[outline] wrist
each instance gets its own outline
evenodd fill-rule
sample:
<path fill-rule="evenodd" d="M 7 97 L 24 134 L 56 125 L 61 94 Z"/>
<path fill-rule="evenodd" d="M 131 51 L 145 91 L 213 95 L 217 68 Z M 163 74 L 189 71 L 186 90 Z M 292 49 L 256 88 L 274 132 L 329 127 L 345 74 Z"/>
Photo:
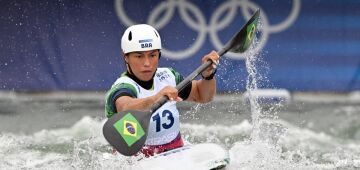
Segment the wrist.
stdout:
<path fill-rule="evenodd" d="M 212 80 L 214 77 L 217 71 L 217 69 L 214 69 L 212 74 L 208 75 L 210 76 L 204 77 L 201 73 L 201 75 L 204 80 Z"/>
<path fill-rule="evenodd" d="M 151 104 L 153 104 L 159 101 L 162 96 L 162 95 L 158 93 L 153 96 L 152 97 Z"/>

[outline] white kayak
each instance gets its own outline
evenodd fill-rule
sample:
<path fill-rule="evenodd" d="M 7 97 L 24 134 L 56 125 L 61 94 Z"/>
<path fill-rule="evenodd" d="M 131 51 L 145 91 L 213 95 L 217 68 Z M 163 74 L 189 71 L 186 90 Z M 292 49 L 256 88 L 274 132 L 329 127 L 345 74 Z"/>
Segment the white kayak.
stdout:
<path fill-rule="evenodd" d="M 203 143 L 205 144 L 186 145 L 183 147 L 168 151 L 149 158 L 145 158 L 141 160 L 137 163 L 137 167 L 141 169 L 152 170 L 180 170 L 192 169 L 201 170 L 220 169 L 224 168 L 228 165 L 230 160 L 229 157 L 229 152 L 222 147 L 216 144 L 210 143 Z"/>

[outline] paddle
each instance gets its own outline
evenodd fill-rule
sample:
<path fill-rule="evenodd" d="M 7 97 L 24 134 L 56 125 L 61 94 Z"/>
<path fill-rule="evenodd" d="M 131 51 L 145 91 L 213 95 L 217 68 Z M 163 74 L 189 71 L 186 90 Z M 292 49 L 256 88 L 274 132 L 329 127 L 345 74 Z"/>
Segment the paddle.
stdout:
<path fill-rule="evenodd" d="M 160 100 L 153 105 L 149 111 L 128 110 L 116 114 L 107 120 L 103 127 L 103 133 L 105 138 L 117 151 L 126 156 L 131 156 L 139 152 L 144 145 L 147 137 L 147 133 L 150 120 L 152 114 L 164 104 L 168 101 L 168 97 L 163 96 Z M 241 29 L 239 32 L 234 35 L 220 51 L 218 51 L 219 56 L 223 56 L 228 51 L 236 53 L 242 53 L 246 51 L 252 43 L 253 37 L 256 31 L 256 26 L 258 21 L 260 10 L 258 9 L 255 13 L 249 20 Z M 209 66 L 213 63 L 210 60 L 204 63 L 193 72 L 180 83 L 175 87 L 180 91 Z"/>

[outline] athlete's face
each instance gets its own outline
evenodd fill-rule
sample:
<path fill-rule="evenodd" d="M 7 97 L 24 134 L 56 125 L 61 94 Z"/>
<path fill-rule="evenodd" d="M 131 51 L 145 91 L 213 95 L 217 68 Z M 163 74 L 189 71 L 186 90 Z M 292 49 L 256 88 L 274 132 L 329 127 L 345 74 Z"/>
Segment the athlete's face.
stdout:
<path fill-rule="evenodd" d="M 159 56 L 159 50 L 152 50 L 150 51 L 132 52 L 125 55 L 125 60 L 129 65 L 131 68 L 132 73 L 139 79 L 143 81 L 148 81 L 151 79 L 155 72 L 158 66 Z"/>

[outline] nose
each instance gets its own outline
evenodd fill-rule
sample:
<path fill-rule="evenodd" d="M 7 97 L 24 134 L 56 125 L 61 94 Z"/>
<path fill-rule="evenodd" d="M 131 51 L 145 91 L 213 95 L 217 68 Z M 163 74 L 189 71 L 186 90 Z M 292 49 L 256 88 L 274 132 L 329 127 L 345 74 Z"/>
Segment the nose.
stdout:
<path fill-rule="evenodd" d="M 149 66 L 150 65 L 150 61 L 149 57 L 146 56 L 144 59 L 144 66 Z"/>

